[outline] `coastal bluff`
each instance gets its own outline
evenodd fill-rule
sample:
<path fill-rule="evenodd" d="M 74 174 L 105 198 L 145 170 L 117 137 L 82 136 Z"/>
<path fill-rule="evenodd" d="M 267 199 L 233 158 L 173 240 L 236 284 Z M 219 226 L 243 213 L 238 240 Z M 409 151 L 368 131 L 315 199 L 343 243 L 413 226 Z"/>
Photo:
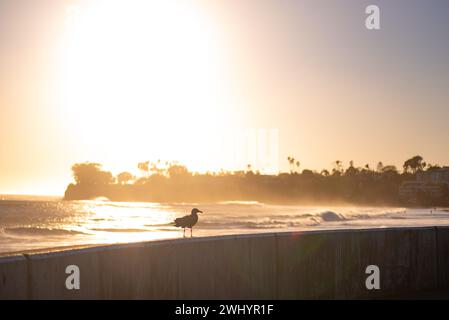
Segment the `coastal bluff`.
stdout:
<path fill-rule="evenodd" d="M 449 293 L 449 227 L 406 227 L 396 228 L 287 232 L 178 239 L 92 247 L 76 249 L 60 249 L 22 254 L 0 256 L 0 299 L 349 299 L 373 299 L 408 296 L 428 291 Z M 79 268 L 80 290 L 69 290 L 66 286 L 67 277 L 66 268 L 74 265 Z M 367 289 L 366 282 L 368 277 L 367 268 L 370 264 L 379 267 L 380 289 Z"/>

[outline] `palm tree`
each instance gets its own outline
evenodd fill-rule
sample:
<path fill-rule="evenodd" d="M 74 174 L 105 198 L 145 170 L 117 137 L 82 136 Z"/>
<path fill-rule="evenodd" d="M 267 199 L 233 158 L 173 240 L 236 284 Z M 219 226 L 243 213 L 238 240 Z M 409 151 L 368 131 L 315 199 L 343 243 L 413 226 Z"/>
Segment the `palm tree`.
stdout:
<path fill-rule="evenodd" d="M 149 161 L 147 161 L 145 162 L 138 163 L 138 169 L 142 171 L 147 178 L 149 174 Z"/>
<path fill-rule="evenodd" d="M 383 170 L 384 165 L 383 164 L 380 160 L 377 165 L 377 170 L 378 172 L 382 172 Z"/>
<path fill-rule="evenodd" d="M 335 174 L 341 174 L 343 172 L 343 168 L 342 161 L 338 160 L 337 159 L 334 163 L 334 167 L 332 171 L 334 175 Z"/>
<path fill-rule="evenodd" d="M 287 159 L 289 163 L 290 168 L 290 172 L 291 174 L 297 171 L 295 171 L 295 165 L 299 171 L 300 164 L 301 163 L 294 158 L 295 157 L 289 156 L 288 155 Z"/>

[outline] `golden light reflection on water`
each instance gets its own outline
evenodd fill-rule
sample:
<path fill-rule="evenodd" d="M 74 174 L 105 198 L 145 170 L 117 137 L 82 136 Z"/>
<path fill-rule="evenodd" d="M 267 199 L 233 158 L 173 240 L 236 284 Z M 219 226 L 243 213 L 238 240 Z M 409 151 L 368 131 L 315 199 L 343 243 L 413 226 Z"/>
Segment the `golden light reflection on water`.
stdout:
<path fill-rule="evenodd" d="M 96 202 L 85 202 L 82 207 L 82 211 L 88 213 L 81 228 L 77 230 L 89 234 L 94 237 L 96 243 L 119 243 L 143 241 L 172 238 L 178 236 L 179 230 L 172 226 L 172 222 L 179 214 L 172 210 L 162 207 L 158 204 L 142 203 L 129 203 L 125 202 L 116 204 Z"/>

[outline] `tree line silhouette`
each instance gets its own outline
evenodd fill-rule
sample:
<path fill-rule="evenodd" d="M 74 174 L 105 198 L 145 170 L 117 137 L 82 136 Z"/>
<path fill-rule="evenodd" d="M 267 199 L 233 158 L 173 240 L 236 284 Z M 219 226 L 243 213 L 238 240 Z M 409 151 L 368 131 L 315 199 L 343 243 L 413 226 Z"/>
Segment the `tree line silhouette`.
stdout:
<path fill-rule="evenodd" d="M 226 171 L 199 173 L 190 172 L 187 167 L 175 161 L 147 161 L 138 163 L 137 167 L 141 173 L 139 177 L 127 172 L 122 172 L 115 176 L 110 172 L 102 170 L 102 164 L 89 162 L 73 164 L 72 170 L 75 183 L 71 183 L 66 189 L 64 199 L 69 200 L 81 200 L 105 197 L 114 201 L 192 202 L 208 202 L 238 200 L 288 204 L 298 203 L 307 204 L 332 203 L 370 205 L 404 205 L 398 194 L 399 188 L 404 181 L 415 180 L 417 173 L 442 168 L 438 165 L 427 164 L 421 156 L 415 156 L 405 161 L 401 172 L 393 165 L 385 165 L 380 161 L 374 169 L 367 164 L 362 167 L 357 167 L 352 160 L 346 168 L 340 160 L 335 161 L 331 170 L 324 169 L 319 172 L 307 169 L 300 170 L 301 163 L 291 155 L 287 159 L 291 171 L 272 175 L 266 175 L 254 170 L 248 165 L 246 170 L 238 171 Z M 449 205 L 449 196 L 446 191 L 442 199 L 424 199 L 421 205 Z"/>

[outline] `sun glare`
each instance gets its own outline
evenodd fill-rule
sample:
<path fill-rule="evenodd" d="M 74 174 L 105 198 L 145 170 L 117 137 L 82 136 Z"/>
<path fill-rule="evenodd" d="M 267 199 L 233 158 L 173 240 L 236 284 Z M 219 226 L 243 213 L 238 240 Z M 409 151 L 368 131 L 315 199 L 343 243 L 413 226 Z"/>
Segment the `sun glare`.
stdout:
<path fill-rule="evenodd" d="M 155 1 L 139 1 L 110 0 L 90 2 L 88 7 L 69 7 L 67 26 L 61 48 L 61 98 L 60 107 L 63 125 L 83 143 L 83 148 L 88 151 L 89 159 L 103 160 L 113 167 L 122 168 L 143 159 L 176 159 L 199 171 L 213 167 L 214 160 L 210 147 L 216 144 L 216 133 L 234 119 L 227 90 L 226 69 L 217 29 L 202 9 L 193 2 L 171 0 Z M 208 159 L 196 156 L 193 151 L 208 147 Z"/>

